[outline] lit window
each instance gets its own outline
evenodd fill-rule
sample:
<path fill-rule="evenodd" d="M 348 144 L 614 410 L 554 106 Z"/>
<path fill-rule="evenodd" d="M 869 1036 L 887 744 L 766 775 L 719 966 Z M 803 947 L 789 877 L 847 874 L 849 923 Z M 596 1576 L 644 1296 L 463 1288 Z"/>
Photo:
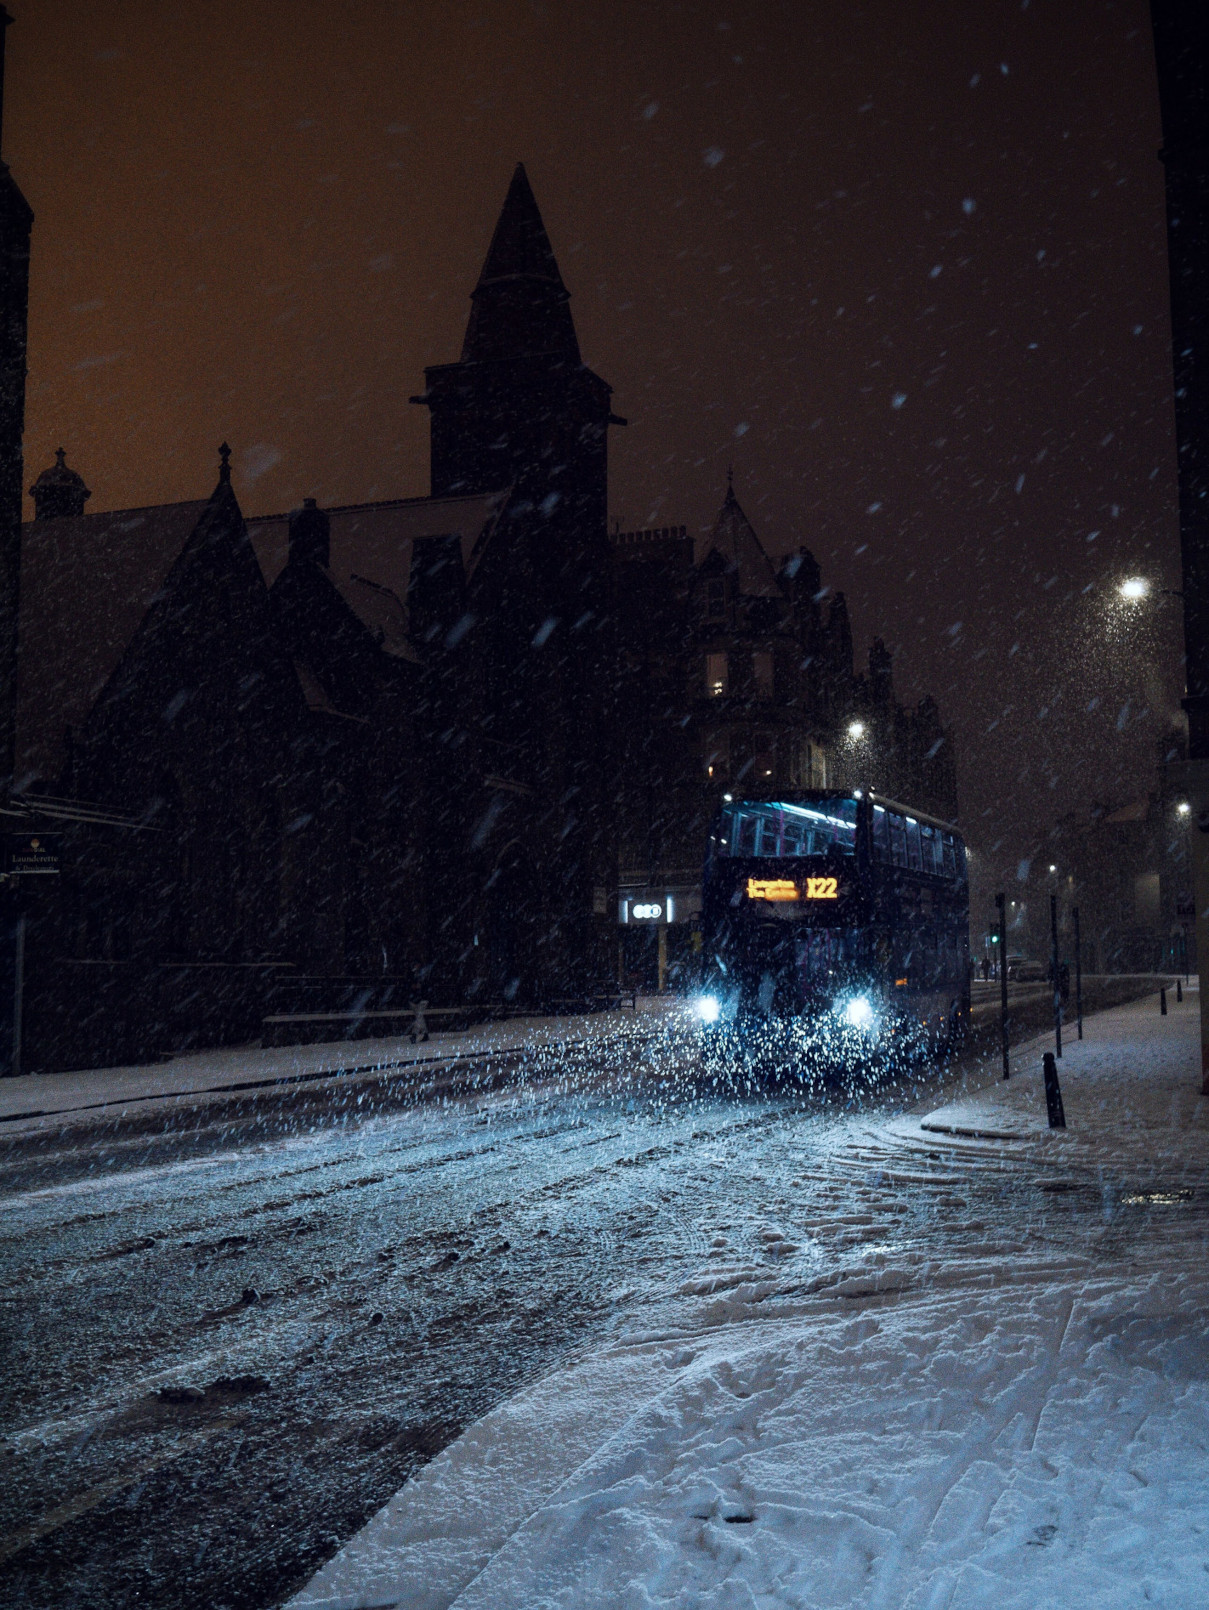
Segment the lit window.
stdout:
<path fill-rule="evenodd" d="M 706 655 L 706 689 L 708 697 L 720 697 L 726 694 L 728 686 L 728 656 L 724 653 L 712 653 Z"/>
<path fill-rule="evenodd" d="M 816 789 L 826 789 L 828 785 L 828 768 L 826 752 L 822 749 L 812 745 L 809 751 L 809 763 L 810 779 L 809 786 Z"/>
<path fill-rule="evenodd" d="M 771 699 L 774 694 L 774 682 L 773 655 L 768 652 L 759 651 L 752 654 L 753 673 L 757 696 L 762 699 Z"/>
<path fill-rule="evenodd" d="M 708 733 L 705 754 L 707 776 L 716 779 L 725 779 L 729 774 L 729 734 L 724 731 Z"/>

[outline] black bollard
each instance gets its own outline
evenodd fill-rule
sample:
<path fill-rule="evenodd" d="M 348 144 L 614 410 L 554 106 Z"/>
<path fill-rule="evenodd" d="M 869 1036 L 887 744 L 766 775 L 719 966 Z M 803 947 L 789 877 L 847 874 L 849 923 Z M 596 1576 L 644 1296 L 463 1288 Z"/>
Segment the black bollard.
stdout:
<path fill-rule="evenodd" d="M 1051 968 L 1053 991 L 1053 1004 L 1055 1039 L 1055 1051 L 1058 1058 L 1063 1054 L 1062 1041 L 1062 1003 L 1060 969 L 1058 942 L 1057 897 L 1051 894 Z"/>
<path fill-rule="evenodd" d="M 1167 1010 L 1166 989 L 1164 987 L 1160 989 L 1160 1015 L 1167 1015 Z"/>
<path fill-rule="evenodd" d="M 1000 1029 L 1003 1078 L 1008 1079 L 1010 1074 L 1009 1055 L 1008 983 L 1007 954 L 1006 898 L 1003 893 L 994 895 L 998 916 L 999 950 L 998 962 L 1000 989 Z"/>
<path fill-rule="evenodd" d="M 1075 951 L 1076 989 L 1077 1039 L 1083 1040 L 1083 1016 L 1080 918 L 1079 907 L 1075 905 L 1072 911 Z"/>
<path fill-rule="evenodd" d="M 1065 1128 L 1066 1124 L 1054 1053 L 1046 1052 L 1043 1059 L 1044 1079 L 1049 1128 Z"/>
<path fill-rule="evenodd" d="M 1181 981 L 1178 977 L 1176 981 L 1177 994 L 1176 998 L 1178 1003 L 1182 1003 L 1183 999 L 1183 990 Z"/>

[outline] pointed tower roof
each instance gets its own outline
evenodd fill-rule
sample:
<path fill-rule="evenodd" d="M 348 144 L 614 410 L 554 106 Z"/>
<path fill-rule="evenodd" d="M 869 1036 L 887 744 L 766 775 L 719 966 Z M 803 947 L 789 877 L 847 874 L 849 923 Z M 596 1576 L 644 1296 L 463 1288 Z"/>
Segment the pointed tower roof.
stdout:
<path fill-rule="evenodd" d="M 736 574 L 740 594 L 749 597 L 782 597 L 783 593 L 772 564 L 759 539 L 734 494 L 732 477 L 728 474 L 728 487 L 726 497 L 712 530 L 709 540 L 710 549 L 717 551 Z"/>
<path fill-rule="evenodd" d="M 569 298 L 523 164 L 517 164 L 472 300 L 472 308 L 462 352 L 462 362 L 550 355 L 578 364 L 581 360 L 568 302 Z"/>

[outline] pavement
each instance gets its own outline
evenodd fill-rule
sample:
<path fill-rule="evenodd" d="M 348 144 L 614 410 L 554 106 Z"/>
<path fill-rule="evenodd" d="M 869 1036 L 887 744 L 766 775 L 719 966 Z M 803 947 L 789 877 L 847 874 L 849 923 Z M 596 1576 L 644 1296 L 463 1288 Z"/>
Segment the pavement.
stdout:
<path fill-rule="evenodd" d="M 350 1080 L 384 1083 L 431 1075 L 464 1064 L 637 1039 L 660 1033 L 689 1013 L 683 998 L 639 997 L 635 1008 L 561 1017 L 520 1017 L 458 1031 L 434 1032 L 426 1043 L 414 1044 L 407 1035 L 279 1048 L 242 1046 L 201 1051 L 156 1064 L 92 1069 L 0 1079 L 0 1135 L 47 1128 L 67 1120 L 120 1119 L 182 1105 L 196 1106 L 206 1100 L 303 1084 L 319 1088 Z"/>
<path fill-rule="evenodd" d="M 53 1128 L 65 1122 L 120 1121 L 185 1106 L 194 1107 L 225 1098 L 283 1091 L 292 1086 L 306 1086 L 315 1096 L 340 1082 L 396 1085 L 401 1081 L 423 1082 L 468 1065 L 528 1056 L 542 1059 L 554 1050 L 621 1044 L 685 1030 L 696 1022 L 685 997 L 638 996 L 635 1008 L 559 1017 L 520 1017 L 457 1031 L 436 1031 L 426 1043 L 415 1044 L 405 1035 L 277 1048 L 249 1045 L 200 1051 L 155 1064 L 87 1069 L 0 1079 L 0 1135 Z M 1023 1028 L 1048 1012 L 1049 992 L 1045 986 L 1012 985 L 1010 1000 Z M 1115 999 L 1151 987 L 1150 979 L 1121 978 L 1087 979 L 1088 1000 Z M 976 1029 L 998 1019 L 998 984 L 973 985 L 973 1018 Z"/>
<path fill-rule="evenodd" d="M 794 1179 L 782 1183 L 782 1228 L 761 1230 L 770 1247 L 786 1246 L 786 1273 L 724 1268 L 725 1250 L 679 1287 L 686 1306 L 648 1320 L 508 1399 L 435 1457 L 290 1601 L 289 1610 L 536 1610 L 540 1607 L 795 1604 L 1030 1607 L 1204 1604 L 1209 1561 L 1209 1354 L 1204 1335 L 1209 1209 L 1209 1101 L 1200 1094 L 1198 988 L 1161 1017 L 1157 995 L 1088 1018 L 1083 1041 L 1068 1038 L 1058 1067 L 1068 1127 L 1050 1129 L 1040 1068 L 1049 1034 L 1016 1047 L 1006 1083 L 991 1059 L 947 1100 L 935 1092 L 904 1112 L 872 1114 L 846 1131 L 826 1170 L 836 1182 L 836 1218 L 791 1224 Z M 811 1235 L 835 1252 L 804 1279 L 802 1243 Z M 931 1203 L 928 1235 L 903 1235 L 910 1203 Z"/>

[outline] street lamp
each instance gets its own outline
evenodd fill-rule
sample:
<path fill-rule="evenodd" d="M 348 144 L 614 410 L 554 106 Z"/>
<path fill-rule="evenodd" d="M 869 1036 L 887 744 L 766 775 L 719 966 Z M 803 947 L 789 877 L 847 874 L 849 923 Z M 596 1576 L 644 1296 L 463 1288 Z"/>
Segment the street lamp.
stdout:
<path fill-rule="evenodd" d="M 1191 808 L 1190 804 L 1186 801 L 1180 801 L 1177 805 L 1176 809 L 1179 816 L 1186 817 L 1190 814 Z"/>
<path fill-rule="evenodd" d="M 864 735 L 866 730 L 864 723 L 858 720 L 854 720 L 848 725 L 847 732 L 848 737 L 854 740 L 860 740 Z"/>
<path fill-rule="evenodd" d="M 1150 591 L 1150 583 L 1144 577 L 1128 577 L 1120 583 L 1117 590 L 1121 598 L 1129 602 L 1139 602 L 1147 597 Z"/>

